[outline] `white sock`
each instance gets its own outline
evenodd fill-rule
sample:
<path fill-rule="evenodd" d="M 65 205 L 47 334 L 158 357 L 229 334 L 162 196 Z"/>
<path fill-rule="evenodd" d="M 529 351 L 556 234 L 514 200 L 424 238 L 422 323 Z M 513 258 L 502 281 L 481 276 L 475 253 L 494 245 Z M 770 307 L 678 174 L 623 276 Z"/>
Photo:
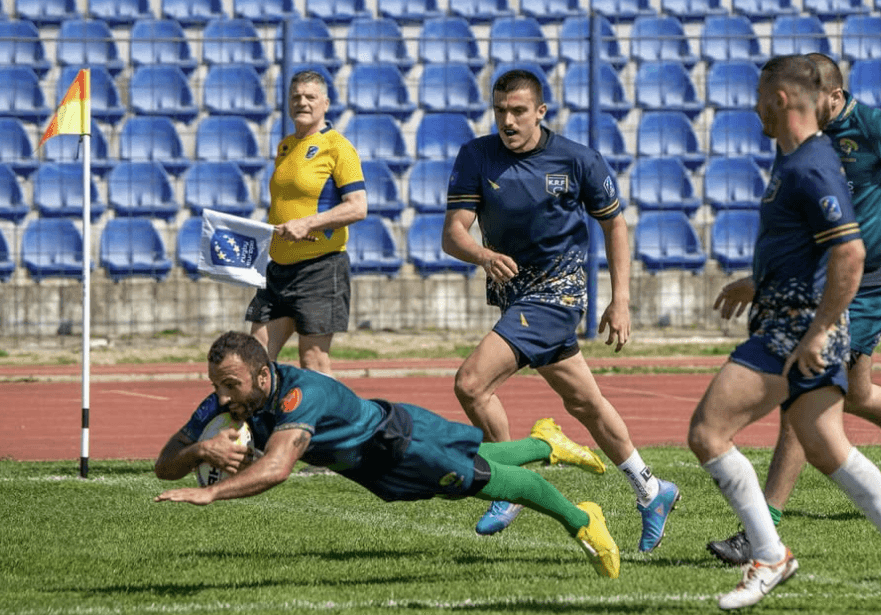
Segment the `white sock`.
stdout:
<path fill-rule="evenodd" d="M 638 502 L 645 507 L 658 495 L 660 486 L 656 477 L 654 477 L 651 470 L 644 462 L 636 449 L 633 452 L 624 462 L 616 467 L 622 471 L 629 481 L 637 497 Z"/>
<path fill-rule="evenodd" d="M 752 558 L 767 563 L 777 563 L 785 557 L 786 551 L 777 533 L 755 471 L 748 459 L 738 451 L 736 447 L 732 447 L 729 451 L 705 463 L 703 467 L 713 478 L 743 524 L 752 552 Z"/>
<path fill-rule="evenodd" d="M 863 512 L 870 521 L 881 531 L 881 471 L 853 446 L 846 460 L 841 467 L 828 476 L 834 481 Z"/>

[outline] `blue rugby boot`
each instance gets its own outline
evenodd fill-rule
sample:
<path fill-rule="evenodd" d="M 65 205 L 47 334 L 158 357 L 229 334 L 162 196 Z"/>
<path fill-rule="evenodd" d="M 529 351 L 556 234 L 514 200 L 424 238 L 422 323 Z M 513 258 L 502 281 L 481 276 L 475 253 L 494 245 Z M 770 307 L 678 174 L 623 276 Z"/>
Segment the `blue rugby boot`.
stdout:
<path fill-rule="evenodd" d="M 478 522 L 475 529 L 478 534 L 483 535 L 491 535 L 499 532 L 505 529 L 512 523 L 522 510 L 524 506 L 504 501 L 494 501 L 486 512 Z"/>
<path fill-rule="evenodd" d="M 639 552 L 650 552 L 659 545 L 664 535 L 665 526 L 669 515 L 675 504 L 680 498 L 680 492 L 677 486 L 671 482 L 658 479 L 660 489 L 657 495 L 646 508 L 637 502 L 637 507 L 642 517 L 643 526 L 639 546 Z"/>

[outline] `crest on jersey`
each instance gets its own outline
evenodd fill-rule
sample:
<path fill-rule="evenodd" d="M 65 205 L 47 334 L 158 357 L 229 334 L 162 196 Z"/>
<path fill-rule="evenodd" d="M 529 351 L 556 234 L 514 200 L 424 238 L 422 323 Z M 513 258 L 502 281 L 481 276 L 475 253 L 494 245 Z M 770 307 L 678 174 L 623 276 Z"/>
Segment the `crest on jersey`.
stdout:
<path fill-rule="evenodd" d="M 308 148 L 306 153 L 305 155 L 305 159 L 309 160 L 315 157 L 319 150 L 319 148 L 317 145 L 313 145 Z"/>
<path fill-rule="evenodd" d="M 568 175 L 552 174 L 548 174 L 546 177 L 546 192 L 552 195 L 556 196 L 568 191 L 569 183 Z"/>
<path fill-rule="evenodd" d="M 781 181 L 779 177 L 775 175 L 771 177 L 770 181 L 762 198 L 762 202 L 770 202 L 774 200 L 781 185 Z"/>
<path fill-rule="evenodd" d="M 299 387 L 295 387 L 282 399 L 281 404 L 284 413 L 288 413 L 293 412 L 300 404 L 302 400 L 302 392 Z"/>
<path fill-rule="evenodd" d="M 842 211 L 837 197 L 829 195 L 822 198 L 821 197 L 820 204 L 824 217 L 831 222 L 837 222 L 842 216 Z"/>
<path fill-rule="evenodd" d="M 211 260 L 214 265 L 220 265 L 228 267 L 251 268 L 259 253 L 257 242 L 254 238 L 226 229 L 216 229 L 210 240 L 210 248 Z"/>
<path fill-rule="evenodd" d="M 614 198 L 616 196 L 616 192 L 613 180 L 610 176 L 607 176 L 603 183 L 603 187 L 607 194 L 610 198 Z"/>

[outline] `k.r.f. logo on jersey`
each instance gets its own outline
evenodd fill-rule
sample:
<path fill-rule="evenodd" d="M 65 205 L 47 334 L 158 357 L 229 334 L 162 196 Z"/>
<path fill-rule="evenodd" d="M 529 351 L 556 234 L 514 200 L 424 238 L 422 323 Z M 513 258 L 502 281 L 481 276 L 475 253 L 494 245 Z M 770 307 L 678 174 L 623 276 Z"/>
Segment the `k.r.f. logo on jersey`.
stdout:
<path fill-rule="evenodd" d="M 319 152 L 319 148 L 317 145 L 313 145 L 308 148 L 306 153 L 305 155 L 305 159 L 309 160 L 315 157 L 315 155 Z"/>
<path fill-rule="evenodd" d="M 257 242 L 254 238 L 237 233 L 227 229 L 219 229 L 214 231 L 210 241 L 210 251 L 212 263 L 216 265 L 220 265 L 229 267 L 250 268 L 259 255 Z"/>
<path fill-rule="evenodd" d="M 837 197 L 829 195 L 822 198 L 821 197 L 820 204 L 824 217 L 831 222 L 837 222 L 842 216 L 842 210 Z"/>
<path fill-rule="evenodd" d="M 556 196 L 565 192 L 568 191 L 569 183 L 568 175 L 552 174 L 548 174 L 546 177 L 546 192 L 552 195 Z"/>

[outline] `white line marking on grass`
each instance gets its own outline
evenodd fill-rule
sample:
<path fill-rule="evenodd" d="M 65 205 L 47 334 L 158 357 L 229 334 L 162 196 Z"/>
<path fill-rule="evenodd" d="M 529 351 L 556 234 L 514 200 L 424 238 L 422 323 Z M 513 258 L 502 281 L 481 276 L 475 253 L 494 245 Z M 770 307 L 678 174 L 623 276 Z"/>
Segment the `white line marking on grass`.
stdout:
<path fill-rule="evenodd" d="M 170 401 L 171 398 L 140 393 L 128 391 L 118 390 L 108 390 L 107 393 L 113 393 L 135 397 L 143 398 L 161 401 Z"/>

